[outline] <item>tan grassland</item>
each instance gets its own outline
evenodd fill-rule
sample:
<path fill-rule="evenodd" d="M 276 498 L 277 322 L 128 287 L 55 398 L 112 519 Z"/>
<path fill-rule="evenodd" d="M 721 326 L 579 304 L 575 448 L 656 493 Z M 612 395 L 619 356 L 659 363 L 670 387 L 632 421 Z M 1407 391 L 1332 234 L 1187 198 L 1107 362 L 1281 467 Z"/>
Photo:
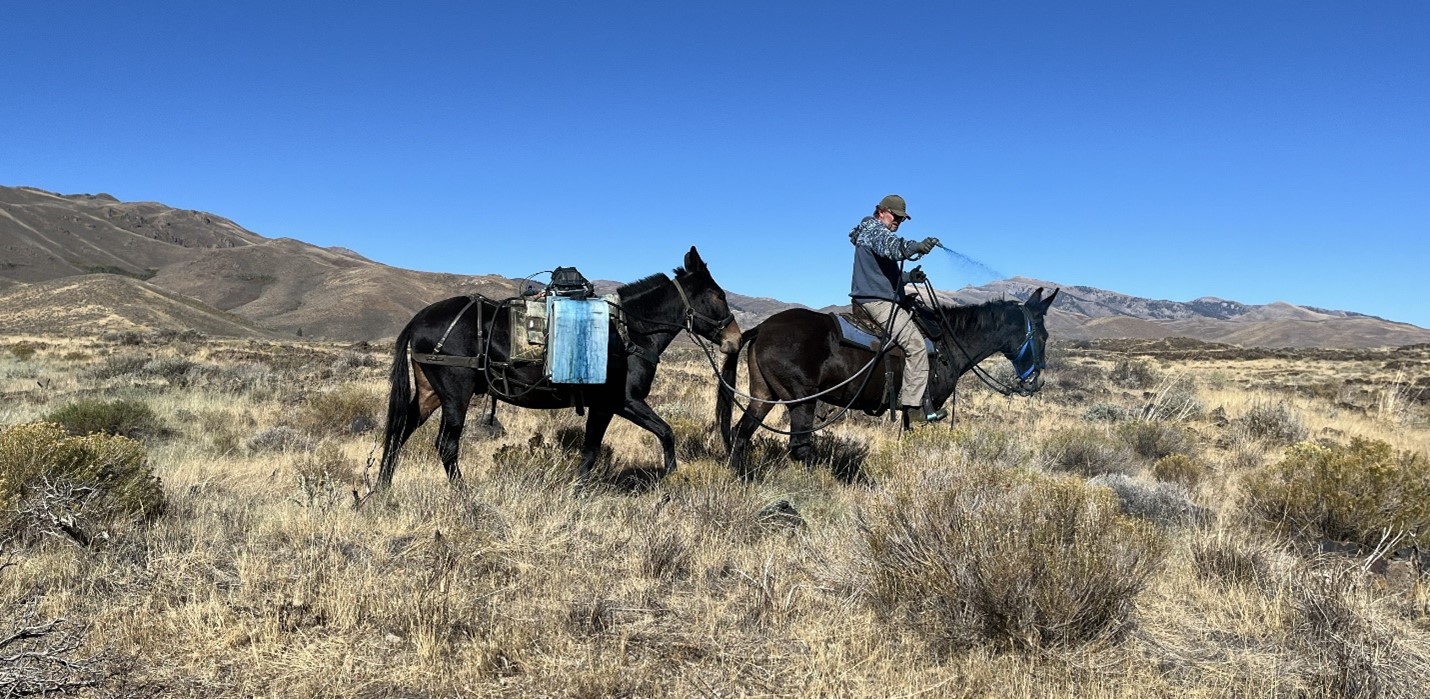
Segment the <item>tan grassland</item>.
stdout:
<path fill-rule="evenodd" d="M 576 456 L 558 446 L 563 432 L 583 424 L 573 411 L 543 412 L 498 407 L 499 431 L 476 429 L 489 404 L 475 402 L 463 444 L 464 488 L 449 486 L 436 457 L 430 423 L 408 445 L 390 497 L 353 503 L 376 473 L 368 467 L 384 417 L 390 347 L 145 336 L 132 333 L 92 338 L 0 337 L 0 428 L 37 420 L 81 398 L 137 398 L 152 408 L 162 428 L 141 437 L 170 506 L 153 524 L 110 523 L 88 548 L 62 536 L 28 536 L 22 519 L 0 541 L 0 638 L 46 622 L 77 640 L 62 656 L 93 671 L 79 696 L 325 697 L 1391 697 L 1430 696 L 1430 589 L 1414 561 L 1384 561 L 1371 552 L 1335 553 L 1259 524 L 1248 513 L 1245 480 L 1281 460 L 1286 445 L 1248 436 L 1245 417 L 1260 406 L 1276 405 L 1306 440 L 1381 439 L 1398 449 L 1430 455 L 1430 348 L 1253 358 L 1140 356 L 1103 347 L 1053 348 L 1045 390 L 1033 398 L 1003 398 L 967 376 L 958 391 L 956 422 L 901 434 L 886 419 L 848 418 L 827 431 L 840 449 L 859 452 L 871 484 L 843 484 L 827 466 L 795 464 L 762 441 L 766 473 L 751 485 L 733 479 L 712 424 L 716 381 L 703 355 L 676 349 L 662 365 L 650 403 L 678 430 L 681 470 L 653 488 L 625 486 L 659 462 L 655 439 L 620 419 L 612 424 L 600 483 L 579 494 L 571 486 Z M 1118 514 L 1117 521 L 1161 544 L 1118 629 L 1064 643 L 1001 639 L 976 629 L 955 630 L 974 642 L 949 645 L 948 619 L 901 606 L 908 591 L 879 585 L 870 534 L 961 481 L 992 469 L 1097 492 L 1097 502 L 1115 502 L 1108 490 L 1058 466 L 1052 437 L 1074 429 L 1114 436 L 1116 423 L 1092 418 L 1097 411 L 1134 413 L 1161 404 L 1191 440 L 1181 448 L 1200 475 L 1182 493 L 1201 515 L 1173 522 Z M 1215 550 L 1256 562 L 1256 573 L 1245 579 L 1212 575 L 1203 553 Z M 1116 469 L 1147 489 L 1157 485 L 1152 460 L 1132 454 Z M 799 512 L 799 523 L 759 516 L 782 499 Z M 292 427 L 287 448 L 264 447 L 261 436 Z M 1140 383 L 1116 378 L 1129 365 L 1145 371 Z M 354 431 L 354 416 L 376 419 L 376 431 Z"/>

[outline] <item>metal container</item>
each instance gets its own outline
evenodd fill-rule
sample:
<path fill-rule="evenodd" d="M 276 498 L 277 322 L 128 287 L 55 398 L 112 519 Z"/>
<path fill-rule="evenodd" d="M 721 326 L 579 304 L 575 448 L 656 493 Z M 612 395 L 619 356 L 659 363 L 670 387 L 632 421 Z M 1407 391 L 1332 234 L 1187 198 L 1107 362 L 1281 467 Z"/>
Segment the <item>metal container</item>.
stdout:
<path fill-rule="evenodd" d="M 598 384 L 606 382 L 606 371 L 610 313 L 608 304 L 602 299 L 576 299 L 552 296 L 547 298 L 547 316 L 548 338 L 545 369 L 547 377 L 554 383 L 579 384 Z"/>

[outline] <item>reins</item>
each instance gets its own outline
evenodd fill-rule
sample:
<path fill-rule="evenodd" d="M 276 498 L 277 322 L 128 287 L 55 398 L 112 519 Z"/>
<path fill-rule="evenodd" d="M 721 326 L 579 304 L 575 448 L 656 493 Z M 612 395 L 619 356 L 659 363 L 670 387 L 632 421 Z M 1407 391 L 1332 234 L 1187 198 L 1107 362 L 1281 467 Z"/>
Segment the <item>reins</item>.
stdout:
<path fill-rule="evenodd" d="M 774 405 L 790 405 L 808 402 L 835 391 L 851 383 L 862 375 L 863 380 L 849 403 L 843 406 L 831 417 L 807 430 L 787 431 L 765 425 L 762 419 L 759 426 L 763 429 L 779 434 L 790 436 L 815 433 L 840 421 L 852 408 L 872 377 L 874 365 L 884 357 L 893 344 L 893 324 L 895 317 L 891 314 L 889 324 L 885 329 L 888 337 L 867 364 L 841 382 L 819 392 L 801 398 L 789 400 L 779 400 L 763 399 L 741 391 L 725 382 L 721 371 L 715 361 L 711 349 L 697 339 L 696 344 L 703 350 L 720 386 L 731 394 L 731 403 L 740 408 L 742 412 L 747 411 L 749 403 L 741 404 L 735 397 L 742 397 L 752 402 Z M 914 322 L 911 314 L 907 322 Z"/>
<path fill-rule="evenodd" d="M 1031 396 L 1037 390 L 1025 388 L 1028 377 L 1037 375 L 1044 366 L 1041 360 L 1035 361 L 1028 369 L 1018 373 L 1019 385 L 1010 385 L 1003 383 L 973 360 L 972 356 L 958 340 L 945 314 L 944 308 L 938 303 L 930 282 L 925 279 L 921 293 L 926 290 L 933 306 L 937 311 L 940 323 L 948 334 L 949 340 L 960 352 L 969 363 L 970 369 L 983 383 L 996 392 L 1006 396 L 1018 395 Z M 1022 357 L 1030 351 L 1037 353 L 1036 338 L 1033 328 L 1031 311 L 1020 303 L 1019 307 L 1025 318 L 1025 336 L 1024 341 L 1013 361 L 1016 369 L 1017 359 Z"/>

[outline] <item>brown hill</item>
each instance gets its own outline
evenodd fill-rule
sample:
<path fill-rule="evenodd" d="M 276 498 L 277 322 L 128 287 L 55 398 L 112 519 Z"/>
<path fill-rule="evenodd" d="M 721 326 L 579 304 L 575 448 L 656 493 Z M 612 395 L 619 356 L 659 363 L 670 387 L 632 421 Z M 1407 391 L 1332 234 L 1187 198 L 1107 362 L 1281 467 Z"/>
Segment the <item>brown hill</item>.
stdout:
<path fill-rule="evenodd" d="M 192 298 L 164 290 L 146 282 L 109 273 L 67 277 L 33 284 L 17 284 L 0 292 L 0 318 L 4 318 L 3 331 L 8 333 L 29 334 L 89 335 L 109 331 L 195 330 L 208 335 L 238 337 L 273 337 L 274 333 L 243 318 L 208 306 Z"/>
<path fill-rule="evenodd" d="M 0 187 L 0 278 L 7 282 L 43 282 L 99 272 L 115 273 L 149 281 L 152 287 L 190 298 L 212 310 L 232 312 L 263 332 L 370 341 L 395 335 L 417 310 L 438 299 L 473 292 L 501 298 L 515 293 L 516 283 L 500 276 L 464 276 L 403 270 L 374 262 L 348 249 L 319 247 L 288 238 L 268 239 L 212 214 L 174 209 L 155 203 L 122 203 L 108 195 L 62 195 L 31 188 Z M 167 316 L 163 309 L 115 308 L 115 317 L 159 319 Z M 117 302 L 142 304 L 154 301 L 150 295 L 126 294 Z M 6 320 L 2 329 L 19 328 L 22 322 Z M 74 314 L 57 306 L 56 312 L 66 317 Z"/>
<path fill-rule="evenodd" d="M 39 283 L 104 271 L 150 281 L 147 285 L 129 287 L 108 305 L 92 289 L 55 297 L 52 313 L 65 323 L 110 318 L 141 325 L 192 319 L 217 329 L 211 314 L 226 311 L 249 322 L 205 332 L 224 335 L 243 332 L 292 334 L 353 340 L 375 340 L 394 336 L 415 311 L 441 298 L 473 292 L 499 298 L 514 295 L 519 282 L 498 276 L 467 276 L 410 271 L 376 263 L 344 248 L 322 248 L 291 239 L 268 239 L 214 214 L 170 208 L 153 202 L 125 203 L 105 194 L 62 195 L 31 188 L 0 186 L 0 296 L 17 299 L 24 316 L 0 316 L 0 331 L 39 326 L 45 296 L 16 282 Z M 1065 340 L 1188 337 L 1204 341 L 1267 347 L 1365 348 L 1430 343 L 1430 330 L 1351 312 L 1304 307 L 1282 302 L 1255 307 L 1211 297 L 1185 302 L 1146 299 L 1089 287 L 1015 278 L 939 294 L 960 303 L 976 303 L 998 298 L 1024 298 L 1037 285 L 1063 290 L 1048 319 L 1050 333 Z M 742 327 L 748 327 L 793 304 L 730 293 L 731 305 Z M 203 312 L 185 316 L 172 305 L 185 298 Z M 65 306 L 82 302 L 83 313 Z"/>
<path fill-rule="evenodd" d="M 437 300 L 474 292 L 497 298 L 514 295 L 517 283 L 500 276 L 465 276 L 411 271 L 371 262 L 349 251 L 319 248 L 286 237 L 240 248 L 213 251 L 161 269 L 151 280 L 155 285 L 194 297 L 215 307 L 260 321 L 266 326 L 292 334 L 302 329 L 305 335 L 370 341 L 395 335 L 416 311 Z"/>
<path fill-rule="evenodd" d="M 195 251 L 246 246 L 264 241 L 263 237 L 243 229 L 227 219 L 202 212 L 175 209 L 151 202 L 123 203 L 106 194 L 61 195 L 31 188 L 0 187 L 0 274 L 17 281 L 34 282 L 87 273 L 106 272 L 142 277 L 175 262 L 193 257 Z"/>

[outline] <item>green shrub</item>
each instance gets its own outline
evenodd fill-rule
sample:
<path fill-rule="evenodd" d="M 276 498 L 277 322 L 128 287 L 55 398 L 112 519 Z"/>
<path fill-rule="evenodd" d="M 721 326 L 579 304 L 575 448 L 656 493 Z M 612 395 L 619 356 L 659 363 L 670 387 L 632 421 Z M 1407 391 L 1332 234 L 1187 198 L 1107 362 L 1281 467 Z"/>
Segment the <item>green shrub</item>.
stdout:
<path fill-rule="evenodd" d="M 304 451 L 312 449 L 314 445 L 313 439 L 293 428 L 286 426 L 275 426 L 258 432 L 246 441 L 245 445 L 250 452 L 257 453 L 295 451 Z"/>
<path fill-rule="evenodd" d="M 158 417 L 146 402 L 133 399 L 118 399 L 109 401 L 94 399 L 81 399 L 53 411 L 43 418 L 46 422 L 55 423 L 62 426 L 72 435 L 99 433 L 136 438 L 160 435 L 164 429 Z"/>
<path fill-rule="evenodd" d="M 1308 431 L 1297 413 L 1283 401 L 1275 402 L 1256 402 L 1241 419 L 1240 424 L 1250 436 L 1267 443 L 1275 445 L 1291 445 L 1306 439 Z"/>
<path fill-rule="evenodd" d="M 947 653 L 980 646 L 1003 650 L 1024 650 L 1080 644 L 1098 639 L 1118 639 L 1133 626 L 1134 601 L 1162 559 L 1166 548 L 1163 535 L 1155 528 L 1121 516 L 1110 492 L 1069 478 L 1030 476 L 1011 469 L 979 467 L 946 476 L 944 482 L 925 484 L 889 495 L 860 517 L 863 564 L 869 578 L 869 600 L 886 619 L 903 622 L 924 636 L 936 650 Z"/>
<path fill-rule="evenodd" d="M 1090 422 L 1119 422 L 1133 419 L 1136 415 L 1135 411 L 1125 407 L 1109 403 L 1097 403 L 1088 407 L 1083 414 L 1083 419 Z"/>
<path fill-rule="evenodd" d="M 1205 408 L 1196 393 L 1195 388 L 1190 381 L 1183 378 L 1177 378 L 1160 383 L 1151 393 L 1146 404 L 1142 407 L 1140 415 L 1145 420 L 1179 421 L 1192 419 L 1202 414 Z"/>
<path fill-rule="evenodd" d="M 28 511 L 37 520 L 64 521 L 68 516 L 71 526 L 82 527 L 86 521 L 107 519 L 116 516 L 133 516 L 147 521 L 162 513 L 166 505 L 161 483 L 147 464 L 145 450 L 140 443 L 125 437 L 100 434 L 73 437 L 60 425 L 49 423 L 31 423 L 0 429 L 0 507 L 10 511 Z"/>
<path fill-rule="evenodd" d="M 1130 474 L 1138 470 L 1137 458 L 1129 447 L 1098 429 L 1077 427 L 1058 430 L 1051 434 L 1043 444 L 1042 453 L 1049 466 L 1055 469 L 1079 474 L 1090 477 L 1110 473 Z"/>
<path fill-rule="evenodd" d="M 1116 425 L 1115 434 L 1139 456 L 1152 461 L 1174 454 L 1191 455 L 1195 450 L 1194 436 L 1189 430 L 1179 425 L 1165 422 L 1139 420 Z"/>
<path fill-rule="evenodd" d="M 1314 541 L 1325 539 L 1353 542 L 1370 547 L 1378 546 L 1385 534 L 1405 537 L 1404 545 L 1418 544 L 1430 529 L 1430 459 L 1416 452 L 1398 452 L 1385 442 L 1356 438 L 1348 445 L 1302 443 L 1288 448 L 1282 461 L 1262 471 L 1249 475 L 1245 485 L 1250 512 L 1272 527 Z"/>
<path fill-rule="evenodd" d="M 1165 526 L 1185 525 L 1207 517 L 1208 512 L 1191 501 L 1188 491 L 1180 485 L 1164 482 L 1145 483 L 1121 474 L 1106 474 L 1089 480 L 1088 484 L 1108 488 L 1114 492 L 1124 513 Z"/>
<path fill-rule="evenodd" d="M 324 510 L 330 509 L 345 498 L 346 488 L 357 482 L 357 472 L 339 448 L 332 444 L 325 443 L 307 454 L 295 464 L 298 492 L 297 500 L 299 504 Z"/>
<path fill-rule="evenodd" d="M 102 363 L 89 369 L 84 373 L 89 377 L 100 380 L 115 378 L 122 376 L 137 375 L 141 374 L 149 359 L 143 355 L 131 354 L 107 356 Z"/>
<path fill-rule="evenodd" d="M 1157 480 L 1178 484 L 1190 490 L 1196 488 L 1208 474 L 1208 468 L 1202 462 L 1180 453 L 1172 453 L 1157 459 L 1152 468 L 1152 474 Z"/>
<path fill-rule="evenodd" d="M 1158 384 L 1162 374 L 1149 362 L 1143 359 L 1119 358 L 1107 376 L 1116 385 L 1128 388 L 1150 388 Z"/>
<path fill-rule="evenodd" d="M 20 361 L 26 361 L 33 357 L 37 352 L 37 348 L 32 344 L 25 342 L 17 342 L 9 347 L 9 352 Z"/>
<path fill-rule="evenodd" d="M 381 396 L 369 389 L 358 385 L 343 385 L 331 391 L 311 396 L 297 417 L 296 426 L 308 433 L 319 436 L 339 436 L 352 433 L 356 424 L 377 424 L 378 417 L 386 409 Z"/>

